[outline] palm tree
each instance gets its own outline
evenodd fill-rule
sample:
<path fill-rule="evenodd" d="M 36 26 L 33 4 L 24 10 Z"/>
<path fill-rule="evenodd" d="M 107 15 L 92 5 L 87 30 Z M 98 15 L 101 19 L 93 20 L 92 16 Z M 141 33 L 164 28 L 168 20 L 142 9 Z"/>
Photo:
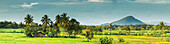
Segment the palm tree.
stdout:
<path fill-rule="evenodd" d="M 63 28 L 66 30 L 69 28 L 69 23 L 68 25 L 69 21 L 69 17 L 67 17 L 67 13 L 63 13 L 61 16 L 62 22 L 61 23 Z M 63 29 L 63 31 L 64 31 L 64 30 Z"/>
<path fill-rule="evenodd" d="M 64 13 L 60 16 L 62 16 L 61 19 L 62 19 L 62 23 L 68 23 L 70 17 L 67 17 L 67 13 Z"/>
<path fill-rule="evenodd" d="M 53 21 L 50 20 L 50 26 L 49 24 L 50 28 L 49 32 L 51 32 L 53 27 Z"/>
<path fill-rule="evenodd" d="M 27 27 L 28 26 L 29 26 L 30 23 L 33 22 L 33 16 L 32 16 L 28 14 L 24 19 L 26 20 L 24 21 Z"/>
<path fill-rule="evenodd" d="M 56 28 L 58 26 L 60 26 L 62 20 L 60 16 L 61 15 L 57 15 L 55 21 L 56 21 L 55 24 Z"/>
<path fill-rule="evenodd" d="M 43 24 L 45 29 L 44 32 L 46 32 L 47 25 L 49 24 L 51 20 L 49 19 L 47 15 L 44 15 L 44 18 L 43 16 L 41 20 Z"/>

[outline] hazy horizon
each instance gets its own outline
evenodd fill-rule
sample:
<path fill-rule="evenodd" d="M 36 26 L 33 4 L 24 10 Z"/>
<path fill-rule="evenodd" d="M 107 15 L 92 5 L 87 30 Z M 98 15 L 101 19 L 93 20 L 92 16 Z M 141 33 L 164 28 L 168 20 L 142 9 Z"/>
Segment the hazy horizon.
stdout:
<path fill-rule="evenodd" d="M 24 17 L 28 14 L 32 15 L 34 18 L 34 22 L 41 23 L 41 17 L 43 17 L 43 15 L 47 15 L 53 20 L 54 20 L 56 15 L 60 14 L 61 15 L 62 13 L 66 13 L 72 18 L 74 18 L 78 20 L 81 24 L 86 25 L 100 25 L 106 23 L 108 23 L 119 20 L 125 17 L 131 15 L 129 16 L 134 16 L 135 18 L 140 20 L 145 23 L 147 22 L 151 22 L 162 21 L 170 23 L 170 11 L 170 5 L 169 7 L 170 1 L 168 0 L 53 0 L 49 1 L 45 0 L 1 0 L 0 3 L 1 7 L 0 8 L 0 21 L 5 21 L 3 20 L 12 21 L 16 21 L 17 23 L 22 22 L 24 22 Z"/>

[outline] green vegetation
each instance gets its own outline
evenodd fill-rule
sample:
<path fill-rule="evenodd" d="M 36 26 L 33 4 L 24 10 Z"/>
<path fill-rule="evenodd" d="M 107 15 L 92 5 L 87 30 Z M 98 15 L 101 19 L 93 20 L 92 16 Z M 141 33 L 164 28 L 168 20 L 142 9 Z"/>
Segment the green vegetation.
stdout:
<path fill-rule="evenodd" d="M 122 38 L 120 37 L 118 38 L 119 42 L 124 42 L 126 41 Z"/>
<path fill-rule="evenodd" d="M 6 28 L 0 28 L 0 33 L 24 33 L 24 29 L 20 28 L 22 29 L 18 29 Z"/>
<path fill-rule="evenodd" d="M 1 21 L 0 24 L 0 28 L 11 28 L 15 29 L 19 28 L 23 28 L 25 26 L 21 21 L 18 25 L 16 22 L 6 21 Z"/>
<path fill-rule="evenodd" d="M 86 41 L 86 37 L 85 36 L 77 35 L 77 38 L 69 38 L 59 37 L 55 38 L 54 36 L 54 38 L 46 37 L 33 37 L 35 38 L 25 37 L 27 36 L 23 33 L 0 33 L 1 37 L 0 35 L 1 38 L 0 39 L 1 42 L 0 43 L 3 44 L 59 44 L 57 43 L 62 44 L 74 44 L 72 43 L 77 44 L 100 44 L 101 42 L 99 41 L 101 37 L 107 36 L 107 35 L 94 35 L 94 38 L 89 42 L 83 42 Z M 119 35 L 108 35 L 110 37 L 114 38 L 114 41 L 113 39 L 112 43 L 119 44 L 170 44 L 170 42 L 167 41 L 167 37 L 153 37 L 139 36 L 133 36 Z M 126 41 L 124 42 L 119 42 L 119 41 L 118 37 L 119 38 L 121 37 Z M 68 36 L 70 35 L 65 35 Z"/>
<path fill-rule="evenodd" d="M 102 37 L 104 38 L 100 38 L 101 44 L 112 44 L 113 38 L 109 37 Z"/>
<path fill-rule="evenodd" d="M 3 24 L 0 27 L 0 43 L 11 44 L 21 44 L 25 43 L 30 44 L 48 44 L 46 43 L 53 44 L 57 44 L 55 43 L 62 44 L 73 44 L 71 43 L 78 44 L 114 44 L 112 43 L 119 44 L 152 44 L 156 43 L 161 44 L 169 44 L 170 42 L 170 26 L 164 25 L 163 21 L 162 23 L 161 21 L 159 25 L 123 25 L 124 26 L 118 25 L 112 25 L 112 24 L 104 26 L 105 25 L 97 26 L 92 26 L 80 25 L 80 22 L 73 18 L 70 19 L 69 15 L 68 17 L 66 12 L 61 15 L 57 15 L 55 18 L 55 20 L 51 20 L 48 15 L 44 15 L 41 20 L 42 22 L 42 24 L 35 23 L 33 18 L 34 17 L 28 14 L 24 19 L 25 19 L 25 24 L 22 23 L 18 24 L 15 22 L 14 23 L 6 21 L 2 22 L 0 22 L 0 24 Z M 108 37 L 103 37 L 103 36 L 107 36 Z M 8 42 L 12 42 L 13 43 L 8 43 Z"/>
<path fill-rule="evenodd" d="M 71 21 L 69 18 L 71 17 L 68 17 L 66 13 L 63 13 L 61 16 L 59 15 L 56 16 L 55 23 L 53 23 L 53 21 L 47 16 L 49 15 L 44 15 L 41 20 L 43 24 L 34 23 L 33 20 L 33 16 L 32 16 L 28 14 L 25 18 L 26 27 L 24 28 L 25 30 L 25 34 L 29 37 L 45 37 L 46 34 L 48 37 L 54 37 L 59 36 L 59 35 L 61 31 L 59 30 L 63 30 L 63 35 L 65 31 L 66 32 L 70 35 L 69 36 L 73 34 L 74 34 L 75 37 L 76 35 L 81 33 L 82 31 L 82 27 L 78 21 L 76 19 L 72 18 Z"/>
<path fill-rule="evenodd" d="M 169 42 L 169 38 L 164 39 L 164 37 L 170 37 L 169 32 L 169 26 L 163 24 L 165 23 L 161 22 L 160 25 L 126 25 L 122 26 L 118 25 L 114 25 L 110 24 L 109 26 L 89 26 L 83 25 L 85 26 L 80 25 L 80 23 L 75 19 L 74 18 L 70 19 L 70 17 L 65 13 L 61 14 L 63 15 L 57 15 L 54 23 L 48 16 L 49 15 L 44 15 L 41 20 L 43 24 L 34 23 L 33 20 L 33 16 L 29 15 L 28 14 L 25 18 L 26 27 L 23 29 L 25 29 L 25 33 L 27 37 L 43 37 L 47 38 L 45 37 L 58 38 L 69 38 L 82 39 L 84 40 L 80 42 L 90 42 L 88 43 L 92 42 L 104 44 L 113 44 L 111 43 L 122 44 L 120 43 L 130 44 L 134 42 L 135 41 L 129 41 L 125 39 L 127 39 L 126 36 L 128 37 L 129 36 L 133 36 L 131 37 L 137 36 L 141 37 L 144 36 L 151 37 L 149 36 L 156 37 L 162 37 L 160 41 L 162 41 Z M 108 36 L 110 37 L 99 38 L 103 36 Z M 129 40 L 134 39 L 132 38 L 128 38 Z M 96 40 L 100 39 L 100 42 L 99 42 Z M 138 39 L 143 39 L 143 38 L 135 38 Z M 120 37 L 119 37 L 120 35 L 125 35 Z M 95 36 L 97 35 L 102 35 L 100 36 Z M 113 38 L 113 35 L 116 35 L 116 37 L 114 36 Z M 87 41 L 83 39 L 85 39 L 86 37 Z M 84 36 L 80 36 L 81 35 L 79 34 L 83 35 Z M 149 38 L 145 38 L 144 39 L 148 39 Z M 75 35 L 79 35 L 79 36 L 77 36 Z M 146 42 L 141 42 L 144 43 Z M 114 37 L 114 41 L 113 39 Z M 61 32 L 63 33 L 60 33 Z"/>
<path fill-rule="evenodd" d="M 91 40 L 94 36 L 93 35 L 93 31 L 91 27 L 87 27 L 86 31 L 86 35 L 85 35 L 87 39 L 87 41 L 88 43 L 90 39 Z"/>

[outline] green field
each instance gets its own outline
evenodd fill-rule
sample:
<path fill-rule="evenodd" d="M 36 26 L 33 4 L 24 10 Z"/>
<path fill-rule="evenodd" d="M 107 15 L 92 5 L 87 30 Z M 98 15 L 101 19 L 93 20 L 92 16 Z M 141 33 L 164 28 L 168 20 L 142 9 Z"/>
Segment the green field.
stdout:
<path fill-rule="evenodd" d="M 18 29 L 6 28 L 0 28 L 0 33 L 20 33 L 21 31 L 24 32 L 24 29 Z"/>
<path fill-rule="evenodd" d="M 99 38 L 101 37 L 105 37 L 107 36 L 112 37 L 114 38 L 113 43 L 116 44 L 170 44 L 170 42 L 166 41 L 167 37 L 156 37 L 140 36 L 133 36 L 127 35 L 129 36 L 125 35 L 94 35 L 94 38 L 89 42 L 84 42 L 88 39 L 84 36 L 78 35 L 76 36 L 80 38 L 55 38 L 45 37 L 39 38 L 41 37 L 35 38 L 25 37 L 27 36 L 23 33 L 0 33 L 0 44 L 100 44 Z M 23 29 L 5 29 L 1 28 L 0 31 L 8 31 L 6 32 L 11 31 L 23 31 Z M 120 42 L 119 43 L 118 38 L 121 37 L 125 39 L 125 42 Z M 68 36 L 66 32 L 64 36 Z M 59 35 L 63 35 L 62 33 Z"/>
<path fill-rule="evenodd" d="M 109 36 L 115 38 L 113 42 L 116 44 L 170 44 L 170 42 L 166 42 L 164 39 L 167 37 L 153 37 L 139 36 L 132 36 L 118 35 L 97 35 L 93 36 L 96 38 L 94 38 L 89 42 L 83 42 L 87 40 L 86 39 L 84 36 L 76 35 L 81 38 L 51 38 L 47 37 L 41 38 L 30 38 L 25 36 L 24 33 L 0 33 L 0 44 L 100 44 L 99 38 L 102 37 Z M 118 41 L 117 38 L 119 37 L 123 37 L 125 40 L 126 41 L 122 43 L 120 42 L 116 42 Z"/>
<path fill-rule="evenodd" d="M 25 29 L 18 29 L 6 28 L 0 28 L 0 31 L 15 31 L 13 30 L 17 31 L 21 31 Z"/>

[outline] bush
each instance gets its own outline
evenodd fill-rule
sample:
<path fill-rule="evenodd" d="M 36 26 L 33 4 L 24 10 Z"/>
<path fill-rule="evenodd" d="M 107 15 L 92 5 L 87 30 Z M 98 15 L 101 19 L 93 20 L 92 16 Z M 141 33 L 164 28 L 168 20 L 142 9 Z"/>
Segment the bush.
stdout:
<path fill-rule="evenodd" d="M 54 37 L 54 34 L 50 32 L 48 33 L 48 37 Z"/>
<path fill-rule="evenodd" d="M 25 32 L 23 33 L 25 33 L 27 37 L 35 37 L 38 32 L 39 28 L 37 27 L 25 27 Z"/>
<path fill-rule="evenodd" d="M 105 32 L 104 35 L 109 35 L 109 32 Z"/>
<path fill-rule="evenodd" d="M 113 38 L 109 37 L 104 37 L 100 38 L 100 40 L 101 44 L 112 44 Z"/>
<path fill-rule="evenodd" d="M 122 38 L 120 37 L 118 38 L 119 42 L 124 42 L 126 41 Z"/>

